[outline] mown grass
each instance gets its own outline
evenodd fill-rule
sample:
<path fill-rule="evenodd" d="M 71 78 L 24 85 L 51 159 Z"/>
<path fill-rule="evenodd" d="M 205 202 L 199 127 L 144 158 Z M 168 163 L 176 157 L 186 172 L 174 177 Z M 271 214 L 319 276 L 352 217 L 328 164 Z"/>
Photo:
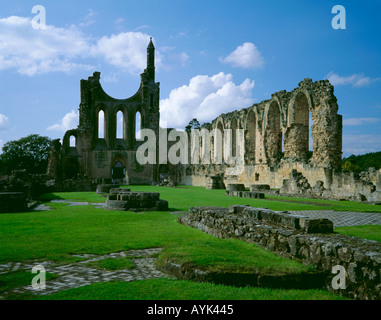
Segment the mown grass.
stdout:
<path fill-rule="evenodd" d="M 91 285 L 67 290 L 47 296 L 41 297 L 25 297 L 26 299 L 61 300 L 343 300 L 345 299 L 322 290 L 286 290 L 274 289 L 226 286 L 207 283 L 199 283 L 183 280 L 161 279 L 151 279 L 133 282 L 118 282 L 98 283 Z"/>
<path fill-rule="evenodd" d="M 351 201 L 338 201 L 318 199 L 300 198 L 277 196 L 268 196 L 267 194 L 265 199 L 255 199 L 231 197 L 225 195 L 225 190 L 207 190 L 203 187 L 187 186 L 181 186 L 177 188 L 171 188 L 151 186 L 134 186 L 127 186 L 133 191 L 160 192 L 161 198 L 169 201 L 170 209 L 174 211 L 187 211 L 189 207 L 202 206 L 220 206 L 225 207 L 236 204 L 245 204 L 257 207 L 265 207 L 276 211 L 291 210 L 328 210 L 343 211 L 366 212 L 381 212 L 381 206 L 367 204 Z M 76 193 L 54 193 L 43 195 L 40 201 L 49 201 L 55 199 L 61 199 L 77 201 L 84 201 L 92 203 L 100 203 L 105 202 L 106 198 L 93 192 L 80 192 Z"/>
<path fill-rule="evenodd" d="M 101 260 L 88 262 L 89 263 L 85 263 L 85 265 L 91 267 L 101 270 L 117 271 L 118 270 L 130 270 L 135 268 L 135 265 L 131 259 L 131 258 L 127 257 L 123 257 L 121 258 L 106 258 Z"/>
<path fill-rule="evenodd" d="M 2 274 L 0 276 L 0 294 L 11 289 L 24 286 L 31 285 L 33 278 L 37 275 L 30 272 L 24 271 L 15 271 L 10 273 Z M 56 274 L 45 272 L 46 281 L 50 280 L 55 279 L 58 277 Z"/>
<path fill-rule="evenodd" d="M 381 225 L 363 225 L 361 226 L 341 227 L 335 228 L 335 231 L 342 234 L 354 237 L 357 237 L 381 242 Z"/>
<path fill-rule="evenodd" d="M 127 250 L 160 247 L 169 247 L 175 258 L 181 258 L 180 251 L 188 250 L 197 259 L 203 256 L 207 259 L 215 258 L 215 265 L 219 261 L 221 269 L 224 265 L 222 257 L 230 251 L 235 253 L 230 255 L 233 260 L 225 259 L 225 264 L 236 265 L 236 269 L 247 268 L 253 264 L 253 260 L 258 260 L 257 267 L 276 269 L 287 272 L 294 272 L 297 265 L 301 271 L 305 270 L 305 266 L 282 258 L 283 263 L 279 263 L 279 259 L 276 255 L 259 248 L 258 246 L 237 241 L 219 239 L 195 229 L 177 223 L 177 216 L 164 212 L 152 212 L 141 214 L 131 212 L 107 211 L 89 206 L 70 207 L 64 203 L 52 203 L 52 211 L 37 212 L 24 214 L 6 214 L 0 216 L 2 228 L 0 232 L 0 263 L 11 261 L 20 261 L 34 259 L 45 259 L 68 262 L 72 258 L 71 254 L 81 254 L 85 253 L 102 254 Z M 179 251 L 179 256 L 174 255 L 175 251 Z"/>
<path fill-rule="evenodd" d="M 250 244 L 234 239 L 216 239 L 211 240 L 198 240 L 184 241 L 177 243 L 171 243 L 165 247 L 158 261 L 159 265 L 165 262 L 167 258 L 177 263 L 181 264 L 187 262 L 196 265 L 199 269 L 211 271 L 242 272 L 261 272 L 262 274 L 283 272 L 296 273 L 306 272 L 311 270 L 311 266 L 306 266 L 292 260 L 287 260 L 283 258 L 276 256 L 272 253 L 264 250 L 255 244 Z"/>
<path fill-rule="evenodd" d="M 328 210 L 341 211 L 364 212 L 381 212 L 381 205 L 375 205 L 352 201 L 342 201 L 318 199 L 304 198 L 291 197 L 277 196 L 267 196 L 265 197 L 274 201 L 291 201 L 296 204 L 301 203 L 310 203 L 316 208 L 312 210 Z M 295 210 L 300 210 L 296 208 Z"/>
<path fill-rule="evenodd" d="M 296 273 L 306 271 L 308 267 L 293 261 L 281 258 L 255 245 L 231 239 L 219 239 L 192 228 L 179 224 L 176 215 L 165 212 L 147 212 L 143 214 L 130 212 L 108 211 L 91 206 L 70 206 L 66 203 L 48 203 L 53 199 L 62 199 L 93 203 L 105 202 L 105 198 L 92 192 L 58 193 L 44 195 L 41 199 L 50 205 L 53 210 L 36 212 L 5 214 L 0 215 L 0 263 L 37 259 L 58 261 L 62 263 L 72 263 L 79 260 L 71 255 L 84 253 L 103 254 L 127 250 L 160 247 L 165 248 L 159 259 L 159 263 L 169 257 L 178 262 L 191 262 L 204 269 L 246 272 L 254 270 L 265 272 L 289 272 Z M 309 299 L 322 297 L 335 298 L 326 292 L 320 293 L 314 290 L 301 291 L 293 290 L 275 290 L 234 288 L 160 279 L 145 282 L 127 283 L 116 283 L 98 284 L 70 290 L 50 297 L 53 298 L 74 299 L 120 299 L 180 299 L 184 298 L 191 299 L 232 299 L 241 297 L 240 292 L 251 291 L 247 299 L 286 299 L 290 298 L 301 299 Z M 224 195 L 224 190 L 208 190 L 198 187 L 187 187 L 171 188 L 147 186 L 131 186 L 132 191 L 149 191 L 160 192 L 161 198 L 169 201 L 170 211 L 187 211 L 192 206 L 220 206 L 227 207 L 234 204 L 244 204 L 256 207 L 264 207 L 276 210 L 308 210 L 327 209 L 327 207 L 309 204 L 229 197 Z M 354 206 L 360 211 L 368 211 L 368 206 L 357 202 Z M 348 210 L 347 203 L 338 202 L 336 209 Z M 99 264 L 100 268 L 118 268 L 117 264 L 122 263 L 114 260 L 114 266 L 106 266 Z M 129 288 L 138 292 L 131 295 L 125 292 Z M 18 283 L 16 279 L 9 282 Z M 114 294 L 109 291 L 116 290 Z M 247 295 L 242 293 L 242 298 Z"/>

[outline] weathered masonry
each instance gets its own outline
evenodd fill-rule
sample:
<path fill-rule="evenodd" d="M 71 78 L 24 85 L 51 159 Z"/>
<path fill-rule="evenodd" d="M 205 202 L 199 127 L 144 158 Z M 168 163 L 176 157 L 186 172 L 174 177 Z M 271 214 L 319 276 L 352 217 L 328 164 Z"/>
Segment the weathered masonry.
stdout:
<path fill-rule="evenodd" d="M 136 159 L 136 151 L 142 142 L 138 140 L 138 131 L 143 128 L 148 128 L 154 131 L 158 138 L 159 128 L 159 88 L 160 84 L 155 81 L 155 49 L 151 37 L 147 50 L 147 67 L 141 75 L 141 80 L 139 89 L 133 96 L 127 99 L 115 99 L 106 94 L 100 83 L 100 72 L 96 72 L 86 80 L 81 80 L 81 100 L 79 108 L 79 125 L 77 129 L 67 131 L 64 136 L 62 146 L 57 141 L 53 144 L 47 173 L 57 179 L 66 179 L 79 176 L 94 179 L 100 179 L 129 184 L 146 184 L 158 180 L 158 171 L 155 165 L 140 166 Z"/>
<path fill-rule="evenodd" d="M 207 186 L 214 177 L 219 177 L 224 185 L 241 183 L 248 187 L 255 184 L 268 185 L 272 188 L 278 188 L 285 194 L 303 194 L 307 190 L 309 196 L 336 198 L 345 198 L 355 200 L 381 200 L 381 171 L 373 173 L 370 178 L 364 181 L 352 175 L 341 173 L 342 143 L 342 117 L 338 112 L 338 106 L 333 87 L 328 80 L 315 81 L 305 78 L 292 92 L 282 91 L 272 94 L 271 99 L 255 104 L 248 108 L 220 115 L 210 123 L 206 123 L 201 126 L 211 132 L 211 160 L 217 153 L 217 137 L 222 135 L 222 154 L 225 161 L 221 164 L 205 163 L 202 145 L 204 143 L 200 137 L 200 164 L 181 167 L 177 177 L 181 178 L 180 183 L 192 185 Z M 243 144 L 235 143 L 234 137 L 230 144 L 224 135 L 226 129 L 231 129 L 233 133 L 238 129 L 244 130 Z M 244 159 L 243 163 L 234 163 L 234 159 Z"/>
<path fill-rule="evenodd" d="M 380 271 L 381 255 L 381 242 L 362 239 L 333 233 L 333 223 L 327 219 L 312 219 L 301 216 L 289 214 L 285 212 L 277 212 L 267 209 L 235 205 L 228 208 L 214 207 L 198 207 L 190 208 L 186 214 L 178 218 L 180 223 L 193 227 L 219 238 L 234 238 L 257 244 L 281 256 L 302 262 L 307 265 L 313 265 L 318 270 L 327 272 L 328 279 L 326 288 L 331 291 L 348 296 L 355 299 L 372 300 L 379 300 L 381 296 L 381 275 Z M 331 272 L 332 268 L 338 265 L 344 267 L 346 271 L 346 290 L 334 290 L 330 282 L 334 276 Z"/>
<path fill-rule="evenodd" d="M 169 132 L 173 129 L 159 127 L 160 114 L 159 105 L 160 84 L 155 81 L 155 48 L 151 40 L 147 48 L 147 67 L 141 75 L 140 86 L 136 94 L 127 99 L 114 99 L 105 93 L 100 83 L 100 73 L 96 72 L 86 80 L 81 80 L 81 102 L 79 108 L 79 125 L 77 129 L 67 131 L 61 144 L 58 139 L 52 143 L 47 175 L 56 181 L 81 180 L 87 183 L 152 184 L 168 178 L 172 183 L 220 188 L 230 184 L 243 184 L 246 188 L 253 185 L 268 185 L 271 192 L 289 195 L 354 200 L 381 201 L 381 170 L 372 170 L 359 176 L 341 172 L 342 144 L 342 117 L 338 112 L 338 106 L 333 87 L 328 80 L 313 81 L 307 78 L 300 82 L 298 87 L 289 92 L 284 90 L 272 94 L 271 98 L 243 109 L 220 115 L 210 123 L 206 123 L 201 126 L 208 135 L 200 134 L 199 145 L 194 146 L 192 136 L 188 144 L 188 162 L 174 165 L 167 163 L 141 165 L 136 158 L 137 150 L 144 142 L 139 140 L 139 129 L 150 129 L 154 132 L 156 141 L 156 160 L 160 152 L 167 152 L 174 142 L 159 146 L 159 132 Z M 199 155 L 199 161 L 190 161 Z"/>
<path fill-rule="evenodd" d="M 220 131 L 224 136 L 224 129 L 245 129 L 244 145 L 223 145 L 223 154 L 228 153 L 230 157 L 239 155 L 245 159 L 244 164 L 240 166 L 225 164 L 221 167 L 198 166 L 193 168 L 192 177 L 189 182 L 195 182 L 206 175 L 204 170 L 215 170 L 216 174 L 222 174 L 227 183 L 237 182 L 248 184 L 258 183 L 265 184 L 280 188 L 284 179 L 288 179 L 288 173 L 292 167 L 308 173 L 309 178 L 315 175 L 314 181 L 325 175 L 324 169 L 337 169 L 341 166 L 342 146 L 342 116 L 338 114 L 338 107 L 336 98 L 333 93 L 334 87 L 326 80 L 314 82 L 310 79 L 305 79 L 291 92 L 281 91 L 273 94 L 271 99 L 263 101 L 248 108 L 221 115 L 213 121 L 202 126 L 213 132 Z M 211 149 L 213 154 L 215 146 L 212 139 Z M 310 127 L 312 132 L 312 143 L 310 144 Z M 312 156 L 310 150 L 312 144 Z M 327 183 L 327 176 L 324 182 Z"/>

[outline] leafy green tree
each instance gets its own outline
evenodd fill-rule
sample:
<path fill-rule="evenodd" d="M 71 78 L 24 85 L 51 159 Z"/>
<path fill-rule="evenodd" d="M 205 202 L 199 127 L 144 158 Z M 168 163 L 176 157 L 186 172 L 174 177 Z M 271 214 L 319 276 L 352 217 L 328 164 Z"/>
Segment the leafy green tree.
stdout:
<path fill-rule="evenodd" d="M 49 154 L 51 139 L 37 134 L 33 134 L 15 141 L 10 141 L 4 144 L 3 149 L 2 147 L 3 152 L 0 156 L 2 171 L 9 173 L 13 170 L 26 169 L 28 173 L 34 174 L 37 173 L 45 173 L 47 166 Z"/>
<path fill-rule="evenodd" d="M 354 164 L 349 161 L 345 161 L 343 165 L 342 164 L 342 169 L 346 171 L 353 172 L 360 172 L 361 170 L 360 166 Z"/>
<path fill-rule="evenodd" d="M 381 151 L 377 152 L 374 152 L 361 155 L 352 155 L 346 158 L 343 158 L 342 162 L 343 164 L 343 169 L 346 170 L 348 169 L 344 169 L 344 165 L 348 162 L 357 167 L 351 167 L 348 163 L 347 166 L 351 169 L 355 171 L 355 172 L 366 171 L 371 167 L 375 168 L 377 170 L 381 168 Z"/>
<path fill-rule="evenodd" d="M 193 129 L 199 129 L 201 128 L 200 124 L 196 118 L 194 118 L 194 120 L 193 118 L 185 128 L 186 131 L 189 132 Z"/>

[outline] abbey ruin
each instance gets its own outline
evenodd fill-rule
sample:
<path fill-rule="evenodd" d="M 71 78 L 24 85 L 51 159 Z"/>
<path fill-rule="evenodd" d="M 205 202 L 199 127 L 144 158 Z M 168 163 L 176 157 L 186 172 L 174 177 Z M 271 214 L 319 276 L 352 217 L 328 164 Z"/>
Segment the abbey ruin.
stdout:
<path fill-rule="evenodd" d="M 194 150 L 189 142 L 189 157 L 195 154 L 200 155 L 200 164 L 181 164 L 160 163 L 141 165 L 136 159 L 137 150 L 142 143 L 136 133 L 138 127 L 151 129 L 155 133 L 158 153 L 159 132 L 166 129 L 160 128 L 159 93 L 160 84 L 155 81 L 155 48 L 151 40 L 147 49 L 147 67 L 141 75 L 140 87 L 133 97 L 122 100 L 112 98 L 104 92 L 100 83 L 100 73 L 96 72 L 86 80 L 81 80 L 81 100 L 79 108 L 79 125 L 77 129 L 66 131 L 62 144 L 56 139 L 53 144 L 48 169 L 48 175 L 55 179 L 69 179 L 77 176 L 99 182 L 133 184 L 157 184 L 165 177 L 178 184 L 188 185 L 221 187 L 231 184 L 241 183 L 247 187 L 265 184 L 267 193 L 365 201 L 381 201 L 381 170 L 372 170 L 359 176 L 341 171 L 342 145 L 342 116 L 338 114 L 338 106 L 333 87 L 328 80 L 316 81 L 307 78 L 300 82 L 297 88 L 289 92 L 281 91 L 272 94 L 271 98 L 243 109 L 220 115 L 210 123 L 205 123 L 200 127 L 210 131 L 210 150 L 205 148 L 206 142 L 201 140 L 200 150 Z M 201 161 L 206 149 L 211 159 L 215 157 L 217 147 L 216 136 L 222 134 L 222 149 L 223 159 L 236 158 L 240 157 L 244 161 L 233 163 L 226 161 L 218 164 Z M 122 136 L 117 137 L 118 114 L 122 115 Z M 235 134 L 239 128 L 243 133 L 243 143 L 236 144 Z M 231 129 L 233 142 L 229 143 L 224 134 L 226 129 Z M 75 144 L 70 143 L 75 138 Z"/>

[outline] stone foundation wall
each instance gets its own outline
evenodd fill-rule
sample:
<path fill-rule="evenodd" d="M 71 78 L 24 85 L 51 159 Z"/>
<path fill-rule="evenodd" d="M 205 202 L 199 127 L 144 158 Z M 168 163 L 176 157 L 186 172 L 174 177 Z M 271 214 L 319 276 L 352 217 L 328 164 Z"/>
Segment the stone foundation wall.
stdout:
<path fill-rule="evenodd" d="M 168 210 L 168 201 L 160 199 L 160 193 L 146 192 L 134 192 L 129 189 L 123 188 L 114 188 L 116 189 L 111 189 L 106 201 L 105 209 L 109 210 L 130 211 L 163 211 Z"/>
<path fill-rule="evenodd" d="M 28 210 L 27 201 L 24 193 L 22 192 L 0 192 L 0 213 L 8 213 L 19 212 L 23 212 Z"/>
<path fill-rule="evenodd" d="M 179 217 L 179 222 L 220 238 L 235 238 L 246 241 L 256 243 L 269 250 L 281 256 L 297 260 L 309 265 L 313 265 L 320 271 L 331 272 L 333 266 L 339 265 L 344 267 L 346 271 L 346 289 L 334 290 L 331 285 L 326 287 L 330 291 L 356 299 L 377 300 L 381 299 L 381 243 L 379 242 L 361 239 L 333 233 L 332 222 L 326 219 L 310 219 L 305 217 L 288 214 L 286 212 L 278 213 L 271 210 L 254 208 L 246 206 L 232 206 L 228 209 L 216 207 L 204 207 L 190 208 L 186 215 Z M 336 275 L 332 274 L 332 278 Z"/>
<path fill-rule="evenodd" d="M 186 185 L 207 186 L 210 180 L 210 174 L 219 175 L 223 179 L 222 183 L 226 185 L 233 184 L 244 184 L 246 188 L 255 185 L 269 185 L 270 188 L 279 188 L 279 191 L 271 190 L 264 191 L 265 194 L 304 197 L 319 198 L 333 200 L 347 200 L 358 201 L 381 202 L 381 170 L 375 170 L 371 168 L 366 172 L 361 172 L 360 174 L 343 172 L 325 168 L 314 167 L 309 164 L 298 162 L 292 163 L 288 161 L 283 161 L 278 168 L 272 168 L 265 165 L 245 166 L 237 166 L 234 172 L 222 166 L 193 166 L 192 175 L 184 175 L 184 179 L 180 183 Z"/>

